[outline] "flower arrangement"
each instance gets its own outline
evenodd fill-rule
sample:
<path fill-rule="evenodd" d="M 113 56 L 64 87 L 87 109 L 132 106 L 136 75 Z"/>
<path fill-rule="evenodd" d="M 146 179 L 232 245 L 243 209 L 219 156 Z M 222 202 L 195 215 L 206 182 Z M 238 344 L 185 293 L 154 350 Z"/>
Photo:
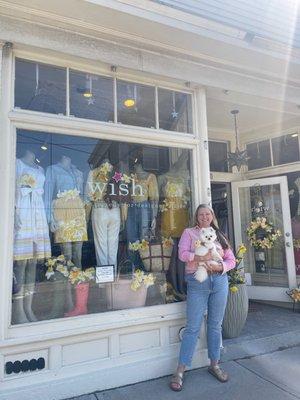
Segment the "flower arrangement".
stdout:
<path fill-rule="evenodd" d="M 85 270 L 84 271 L 79 268 L 75 267 L 73 267 L 70 272 L 69 275 L 69 280 L 73 285 L 77 285 L 82 283 L 89 282 L 95 278 L 95 269 L 92 267 Z"/>
<path fill-rule="evenodd" d="M 300 239 L 293 239 L 293 245 L 295 249 L 299 250 L 300 248 Z"/>
<path fill-rule="evenodd" d="M 136 291 L 143 285 L 147 288 L 153 285 L 155 281 L 155 278 L 152 273 L 146 274 L 142 270 L 138 269 L 133 273 L 133 276 L 132 281 L 130 286 L 131 290 Z"/>
<path fill-rule="evenodd" d="M 149 248 L 149 241 L 148 241 L 144 239 L 141 241 L 138 240 L 134 242 L 129 242 L 129 250 L 133 251 L 146 250 Z M 173 246 L 174 242 L 172 238 L 170 237 L 168 238 L 162 237 L 161 242 L 163 247 L 166 248 L 170 248 Z"/>
<path fill-rule="evenodd" d="M 27 187 L 34 188 L 36 184 L 36 180 L 35 179 L 32 175 L 28 174 L 23 174 L 19 179 L 19 183 L 21 187 Z"/>
<path fill-rule="evenodd" d="M 61 255 L 57 257 L 52 257 L 48 259 L 47 260 L 45 264 L 47 266 L 46 277 L 48 280 L 53 279 L 51 280 L 56 280 L 56 278 L 63 278 L 68 279 L 70 269 L 75 266 L 74 265 L 70 260 L 66 260 L 65 255 Z"/>
<path fill-rule="evenodd" d="M 246 231 L 249 240 L 252 246 L 256 249 L 271 249 L 274 245 L 278 238 L 282 235 L 280 231 L 275 229 L 272 223 L 267 221 L 266 217 L 258 217 L 253 221 L 252 220 Z"/>
<path fill-rule="evenodd" d="M 238 291 L 238 287 L 237 285 L 245 283 L 245 279 L 243 275 L 242 275 L 240 271 L 241 267 L 240 266 L 245 254 L 247 250 L 247 249 L 244 244 L 241 244 L 238 248 L 236 254 L 236 266 L 227 273 L 229 284 L 229 290 L 233 293 L 239 292 Z"/>

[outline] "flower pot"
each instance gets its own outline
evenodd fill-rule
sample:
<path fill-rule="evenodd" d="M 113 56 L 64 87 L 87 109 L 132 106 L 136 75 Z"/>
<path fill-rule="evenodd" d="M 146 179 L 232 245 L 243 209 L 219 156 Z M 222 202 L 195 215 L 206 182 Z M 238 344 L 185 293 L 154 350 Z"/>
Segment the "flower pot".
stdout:
<path fill-rule="evenodd" d="M 223 336 L 225 338 L 233 338 L 239 336 L 245 324 L 247 318 L 248 310 L 248 297 L 246 284 L 236 284 L 238 291 L 234 293 L 229 290 L 226 308 L 222 326 Z"/>
<path fill-rule="evenodd" d="M 143 285 L 135 291 L 131 289 L 132 278 L 131 277 L 128 279 L 119 279 L 115 282 L 110 284 L 106 284 L 107 303 L 108 309 L 116 310 L 133 308 L 146 306 L 145 305 L 147 294 L 147 288 Z"/>

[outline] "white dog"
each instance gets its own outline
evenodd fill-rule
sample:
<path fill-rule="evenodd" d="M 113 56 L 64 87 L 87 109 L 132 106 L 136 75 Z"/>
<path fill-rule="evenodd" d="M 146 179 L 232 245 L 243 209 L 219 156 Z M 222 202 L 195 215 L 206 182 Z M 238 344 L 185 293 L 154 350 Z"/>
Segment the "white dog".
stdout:
<path fill-rule="evenodd" d="M 217 262 L 222 261 L 222 257 L 220 255 L 217 250 L 216 243 L 217 236 L 215 230 L 211 227 L 206 228 L 200 228 L 199 240 L 195 241 L 195 255 L 204 256 L 211 250 L 212 260 Z M 200 262 L 197 270 L 194 274 L 195 279 L 197 279 L 200 283 L 206 280 L 208 276 L 207 270 L 206 270 L 204 262 Z"/>

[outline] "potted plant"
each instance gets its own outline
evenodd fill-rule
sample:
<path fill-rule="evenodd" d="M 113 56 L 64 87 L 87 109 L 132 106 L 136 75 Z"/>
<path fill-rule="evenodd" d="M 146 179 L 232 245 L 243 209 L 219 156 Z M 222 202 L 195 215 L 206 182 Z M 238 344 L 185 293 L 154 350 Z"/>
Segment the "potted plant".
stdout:
<path fill-rule="evenodd" d="M 131 276 L 121 277 L 120 272 L 121 268 L 119 268 L 119 272 L 116 281 L 108 288 L 111 293 L 107 293 L 108 297 L 108 308 L 113 309 L 126 309 L 131 308 L 140 307 L 144 306 L 146 301 L 147 293 L 148 288 L 154 284 L 155 278 L 152 273 L 146 273 L 142 270 L 138 269 L 133 272 Z"/>
<path fill-rule="evenodd" d="M 227 302 L 222 328 L 224 338 L 233 338 L 239 336 L 246 322 L 248 311 L 248 297 L 244 274 L 242 271 L 241 263 L 247 250 L 243 244 L 238 247 L 236 255 L 236 267 L 228 272 L 229 290 Z"/>

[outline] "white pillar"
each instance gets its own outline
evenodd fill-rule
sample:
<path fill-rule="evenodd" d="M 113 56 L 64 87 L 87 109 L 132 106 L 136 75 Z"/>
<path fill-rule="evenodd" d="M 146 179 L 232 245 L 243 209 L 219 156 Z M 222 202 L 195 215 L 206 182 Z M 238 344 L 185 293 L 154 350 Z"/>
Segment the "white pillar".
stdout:
<path fill-rule="evenodd" d="M 199 140 L 199 146 L 198 150 L 199 158 L 200 188 L 200 202 L 212 205 L 211 204 L 210 174 L 209 162 L 208 139 L 207 115 L 206 104 L 206 92 L 204 87 L 200 87 L 196 89 L 196 133 Z"/>
<path fill-rule="evenodd" d="M 12 91 L 11 78 L 13 61 L 12 52 L 12 43 L 2 43 L 1 49 L 0 92 L 0 140 L 1 144 L 0 149 L 0 196 L 1 200 L 0 215 L 1 226 L 0 231 L 0 276 L 4 279 L 0 279 L 0 341 L 5 339 L 6 331 L 10 315 L 11 308 L 12 266 L 12 255 L 13 223 L 14 185 L 12 168 L 14 155 L 14 145 L 15 141 L 14 136 L 11 131 L 8 115 L 11 108 Z"/>

